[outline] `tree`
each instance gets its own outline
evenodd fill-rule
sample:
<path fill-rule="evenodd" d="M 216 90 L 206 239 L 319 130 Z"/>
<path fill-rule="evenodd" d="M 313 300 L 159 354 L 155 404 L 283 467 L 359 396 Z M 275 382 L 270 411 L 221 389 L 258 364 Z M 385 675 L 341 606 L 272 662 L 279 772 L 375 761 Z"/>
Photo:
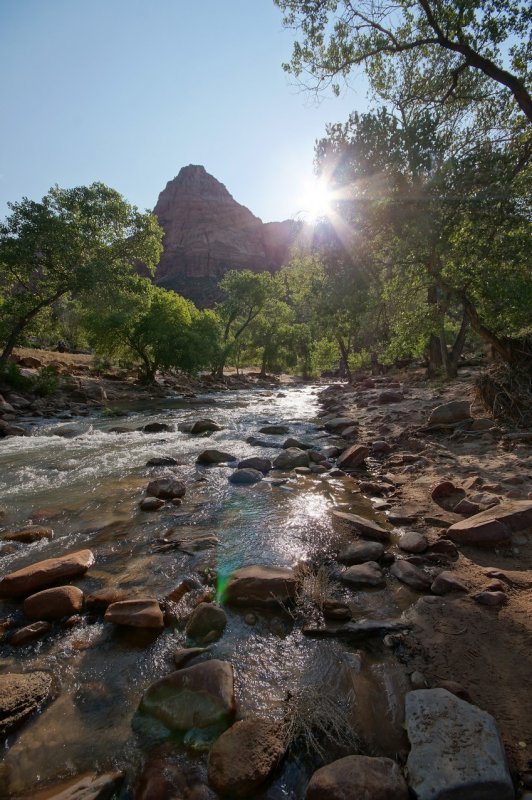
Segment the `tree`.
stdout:
<path fill-rule="evenodd" d="M 139 262 L 145 264 L 150 274 L 154 272 L 162 251 L 163 232 L 153 214 L 143 213 L 126 202 L 119 193 L 101 183 L 94 183 L 90 186 L 68 189 L 52 188 L 40 203 L 25 198 L 19 202 L 10 204 L 11 213 L 0 226 L 0 339 L 4 346 L 0 358 L 0 364 L 5 363 L 23 332 L 38 318 L 39 314 L 63 297 L 85 298 L 97 289 L 104 294 L 107 287 L 115 288 L 130 280 Z"/>
<path fill-rule="evenodd" d="M 398 0 L 394 3 L 378 0 L 273 0 L 283 12 L 285 25 L 294 28 L 302 34 L 302 40 L 295 43 L 291 63 L 284 68 L 297 76 L 307 72 L 318 88 L 340 77 L 346 78 L 357 65 L 363 65 L 370 73 L 380 68 L 383 62 L 409 52 L 415 53 L 417 75 L 425 78 L 417 83 L 426 92 L 445 102 L 451 95 L 460 92 L 462 82 L 468 83 L 469 73 L 476 72 L 484 79 L 507 91 L 528 122 L 532 124 L 532 96 L 528 85 L 531 52 L 530 27 L 532 16 L 530 5 L 523 0 Z"/>

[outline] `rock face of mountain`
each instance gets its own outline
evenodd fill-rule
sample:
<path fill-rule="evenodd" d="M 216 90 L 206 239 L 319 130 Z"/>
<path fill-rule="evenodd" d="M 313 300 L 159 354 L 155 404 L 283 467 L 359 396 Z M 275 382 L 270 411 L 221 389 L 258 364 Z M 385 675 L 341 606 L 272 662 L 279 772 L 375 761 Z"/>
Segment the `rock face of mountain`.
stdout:
<path fill-rule="evenodd" d="M 217 283 L 228 269 L 250 269 L 254 271 L 276 270 L 286 262 L 300 226 L 297 222 L 290 220 L 265 224 L 245 207 L 236 202 L 224 186 L 199 165 L 191 165 L 182 168 L 176 178 L 169 182 L 159 196 L 154 212 L 165 233 L 163 253 L 154 279 L 158 285 L 175 290 L 202 306 L 209 305 L 217 298 Z"/>

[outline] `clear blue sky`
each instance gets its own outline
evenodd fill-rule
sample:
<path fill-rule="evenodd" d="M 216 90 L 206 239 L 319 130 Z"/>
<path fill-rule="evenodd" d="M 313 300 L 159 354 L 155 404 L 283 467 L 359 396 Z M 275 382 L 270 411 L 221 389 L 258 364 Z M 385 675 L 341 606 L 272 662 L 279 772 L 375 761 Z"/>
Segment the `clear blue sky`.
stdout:
<path fill-rule="evenodd" d="M 266 221 L 292 216 L 299 210 L 305 182 L 311 178 L 314 141 L 323 135 L 326 122 L 344 121 L 351 110 L 365 106 L 365 84 L 339 98 L 328 95 L 320 103 L 294 86 L 280 65 L 290 57 L 293 33 L 282 28 L 281 12 L 268 0 L 31 0 L 0 0 L 0 219 L 7 213 L 6 202 L 27 196 L 38 200 L 54 183 L 66 187 L 104 181 L 142 209 L 154 207 L 158 194 L 184 164 L 200 164 L 225 184 L 236 199 Z"/>

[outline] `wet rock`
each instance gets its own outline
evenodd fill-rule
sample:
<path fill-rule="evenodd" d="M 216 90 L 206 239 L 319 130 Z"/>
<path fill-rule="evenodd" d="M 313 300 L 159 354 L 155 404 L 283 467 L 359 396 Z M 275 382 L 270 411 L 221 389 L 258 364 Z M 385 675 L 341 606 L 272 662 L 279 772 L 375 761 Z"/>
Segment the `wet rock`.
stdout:
<path fill-rule="evenodd" d="M 250 436 L 246 438 L 246 443 L 256 446 L 277 449 L 281 449 L 281 444 L 272 440 L 261 439 L 261 438 L 254 436 Z"/>
<path fill-rule="evenodd" d="M 326 599 L 323 603 L 322 609 L 323 615 L 325 619 L 343 621 L 351 619 L 351 612 L 349 606 L 345 603 L 339 600 L 333 599 Z"/>
<path fill-rule="evenodd" d="M 178 431 L 197 434 L 222 430 L 222 426 L 221 426 L 213 420 L 208 418 L 204 418 L 191 422 L 186 422 L 178 424 Z"/>
<path fill-rule="evenodd" d="M 296 474 L 303 475 L 307 475 L 312 474 L 310 467 L 302 466 L 300 467 L 295 467 L 295 470 Z"/>
<path fill-rule="evenodd" d="M 114 588 L 103 588 L 92 593 L 85 598 L 85 607 L 88 612 L 104 614 L 109 605 L 123 601 L 127 599 L 127 594 L 125 591 Z"/>
<path fill-rule="evenodd" d="M 422 553 L 427 550 L 428 543 L 426 537 L 419 533 L 412 531 L 407 531 L 401 535 L 398 544 L 399 548 L 405 552 L 412 553 Z"/>
<path fill-rule="evenodd" d="M 52 794 L 46 793 L 47 800 L 110 800 L 118 791 L 123 783 L 124 773 L 116 771 L 103 774 L 91 773 L 86 774 L 74 781 L 69 781 L 50 790 Z"/>
<path fill-rule="evenodd" d="M 344 429 L 351 427 L 356 426 L 357 422 L 351 418 L 347 417 L 335 417 L 325 423 L 325 430 L 332 433 L 336 433 L 341 434 Z"/>
<path fill-rule="evenodd" d="M 328 472 L 328 467 L 324 464 L 312 464 L 310 467 L 310 472 L 313 474 L 323 474 L 327 472 Z M 305 469 L 303 468 L 298 468 L 301 469 Z"/>
<path fill-rule="evenodd" d="M 443 688 L 411 691 L 406 695 L 405 720 L 411 747 L 407 763 L 409 786 L 418 800 L 445 800 L 450 797 L 458 797 L 462 800 L 477 800 L 481 798 L 496 798 L 500 800 L 514 800 L 514 790 L 508 770 L 503 746 L 496 722 L 492 716 L 473 705 L 465 702 Z"/>
<path fill-rule="evenodd" d="M 443 425 L 452 425 L 467 420 L 471 418 L 470 405 L 470 401 L 452 401 L 438 406 L 430 413 L 427 425 L 431 427 Z"/>
<path fill-rule="evenodd" d="M 419 591 L 429 590 L 431 585 L 431 579 L 424 571 L 412 564 L 404 560 L 396 560 L 389 571 L 399 580 L 409 586 Z"/>
<path fill-rule="evenodd" d="M 150 467 L 155 466 L 172 466 L 180 464 L 175 458 L 167 456 L 161 456 L 159 457 L 154 457 L 150 459 L 146 462 L 146 466 Z"/>
<path fill-rule="evenodd" d="M 53 531 L 50 527 L 34 526 L 33 525 L 14 531 L 9 531 L 1 536 L 3 540 L 25 543 L 30 543 L 44 539 L 52 539 L 54 535 Z"/>
<path fill-rule="evenodd" d="M 23 604 L 24 614 L 31 620 L 52 620 L 67 617 L 78 612 L 82 609 L 84 597 L 83 593 L 79 588 L 72 586 L 64 586 L 43 590 L 26 598 Z"/>
<path fill-rule="evenodd" d="M 270 425 L 266 425 L 259 429 L 259 433 L 265 434 L 276 435 L 281 435 L 289 433 L 289 426 L 272 424 Z"/>
<path fill-rule="evenodd" d="M 181 669 L 190 661 L 208 651 L 208 648 L 200 647 L 195 647 L 193 648 L 180 648 L 175 651 L 174 656 L 174 663 L 177 669 Z"/>
<path fill-rule="evenodd" d="M 216 740 L 209 754 L 208 767 L 209 783 L 222 795 L 237 799 L 255 796 L 255 792 L 267 779 L 281 759 L 285 750 L 285 746 L 278 723 L 258 718 L 249 718 L 235 723 Z"/>
<path fill-rule="evenodd" d="M 227 623 L 227 617 L 225 611 L 221 608 L 211 603 L 201 602 L 194 610 L 186 625 L 186 635 L 201 642 L 206 640 L 210 642 L 216 640 L 222 635 Z"/>
<path fill-rule="evenodd" d="M 267 458 L 255 457 L 250 457 L 240 461 L 238 464 L 238 469 L 244 469 L 248 468 L 250 469 L 257 470 L 265 474 L 269 472 L 272 468 L 272 464 L 271 460 Z"/>
<path fill-rule="evenodd" d="M 314 773 L 308 786 L 306 794 L 306 800 L 408 800 L 409 795 L 407 786 L 398 765 L 390 759 L 381 757 L 377 758 L 358 755 L 351 755 L 333 762 L 321 768 Z"/>
<path fill-rule="evenodd" d="M 170 730 L 188 731 L 193 728 L 204 728 L 220 724 L 228 726 L 235 714 L 233 667 L 230 663 L 218 660 L 211 660 L 176 671 L 154 682 L 143 695 L 140 706 L 141 711 L 157 718 Z"/>
<path fill-rule="evenodd" d="M 244 567 L 235 571 L 231 576 L 226 588 L 225 601 L 229 604 L 255 606 L 269 606 L 292 601 L 296 596 L 297 582 L 296 577 L 291 569 L 281 567 L 256 565 Z"/>
<path fill-rule="evenodd" d="M 150 752 L 148 759 L 145 763 L 136 785 L 134 800 L 217 800 L 217 795 L 206 786 L 203 774 L 203 769 L 177 758 L 175 745 L 168 744 Z"/>
<path fill-rule="evenodd" d="M 9 643 L 12 647 L 21 647 L 32 641 L 42 638 L 50 632 L 52 627 L 50 623 L 45 621 L 37 621 L 16 631 L 10 638 Z"/>
<path fill-rule="evenodd" d="M 365 563 L 352 566 L 346 569 L 340 576 L 343 582 L 358 588 L 380 586 L 385 585 L 385 579 L 381 568 L 375 561 L 369 561 Z"/>
<path fill-rule="evenodd" d="M 218 464 L 222 463 L 233 462 L 237 460 L 234 455 L 214 449 L 208 449 L 199 454 L 196 460 L 196 463 L 204 465 Z"/>
<path fill-rule="evenodd" d="M 312 444 L 306 443 L 294 437 L 289 437 L 283 442 L 282 447 L 284 449 L 292 448 L 292 447 L 305 450 L 312 450 L 313 446 Z"/>
<path fill-rule="evenodd" d="M 52 677 L 50 673 L 42 671 L 0 674 L 0 735 L 5 736 L 9 734 L 36 712 L 43 703 L 50 699 L 53 693 L 52 688 Z"/>
<path fill-rule="evenodd" d="M 186 486 L 184 482 L 176 479 L 176 478 L 168 476 L 168 477 L 157 478 L 149 483 L 146 489 L 146 494 L 153 497 L 164 500 L 170 500 L 176 498 L 180 498 L 184 496 L 186 492 Z"/>
<path fill-rule="evenodd" d="M 473 595 L 473 599 L 479 604 L 494 607 L 499 607 L 507 603 L 508 599 L 504 591 L 483 591 Z"/>
<path fill-rule="evenodd" d="M 41 561 L 4 576 L 0 582 L 0 596 L 7 597 L 14 597 L 28 595 L 57 583 L 64 582 L 83 575 L 94 562 L 93 552 L 87 549 L 74 552 L 61 557 L 53 558 Z"/>
<path fill-rule="evenodd" d="M 382 542 L 388 542 L 390 538 L 390 532 L 371 520 L 350 513 L 334 510 L 333 512 L 333 520 L 349 526 L 355 530 L 357 534 L 364 538 L 370 539 Z"/>
<path fill-rule="evenodd" d="M 387 620 L 364 620 L 356 622 L 348 622 L 340 626 L 328 627 L 304 626 L 303 631 L 304 635 L 315 638 L 341 638 L 350 641 L 360 641 L 377 636 L 383 637 L 388 634 L 399 633 L 409 629 L 411 625 L 395 620 Z"/>
<path fill-rule="evenodd" d="M 242 468 L 234 471 L 229 477 L 229 482 L 239 485 L 251 485 L 260 482 L 263 478 L 263 473 L 257 469 L 247 468 Z"/>
<path fill-rule="evenodd" d="M 321 454 L 327 459 L 332 459 L 337 457 L 342 454 L 342 449 L 339 447 L 333 446 L 324 447 L 321 451 Z"/>
<path fill-rule="evenodd" d="M 280 469 L 290 470 L 300 466 L 308 466 L 310 462 L 309 456 L 307 451 L 296 448 L 289 448 L 283 451 L 273 460 L 273 468 Z"/>
<path fill-rule="evenodd" d="M 380 393 L 377 397 L 376 402 L 381 405 L 401 402 L 405 399 L 404 394 L 400 391 L 387 390 Z"/>
<path fill-rule="evenodd" d="M 163 614 L 156 599 L 148 598 L 137 599 L 120 601 L 110 604 L 107 609 L 104 616 L 104 621 L 119 625 L 144 628 L 161 629 L 164 627 L 164 621 Z"/>
<path fill-rule="evenodd" d="M 362 445 L 353 445 L 343 452 L 337 459 L 337 466 L 342 469 L 353 469 L 363 464 L 365 459 L 369 454 L 369 448 Z"/>
<path fill-rule="evenodd" d="M 144 433 L 150 433 L 171 432 L 174 427 L 166 423 L 156 422 L 145 424 L 142 429 Z"/>
<path fill-rule="evenodd" d="M 457 544 L 484 547 L 497 547 L 511 542 L 512 533 L 527 529 L 532 523 L 532 501 L 508 501 L 451 525 L 446 532 L 447 537 Z"/>
<path fill-rule="evenodd" d="M 155 497 L 147 497 L 142 499 L 139 503 L 139 507 L 141 511 L 148 512 L 156 512 L 165 505 L 165 500 Z"/>
<path fill-rule="evenodd" d="M 432 593 L 438 595 L 442 595 L 454 592 L 467 592 L 468 590 L 464 584 L 454 577 L 452 572 L 446 571 L 442 571 L 433 581 L 430 588 Z"/>
<path fill-rule="evenodd" d="M 341 550 L 338 556 L 338 562 L 349 564 L 362 564 L 366 562 L 379 560 L 384 555 L 384 546 L 379 542 L 365 541 L 363 542 L 357 542 L 349 544 Z"/>

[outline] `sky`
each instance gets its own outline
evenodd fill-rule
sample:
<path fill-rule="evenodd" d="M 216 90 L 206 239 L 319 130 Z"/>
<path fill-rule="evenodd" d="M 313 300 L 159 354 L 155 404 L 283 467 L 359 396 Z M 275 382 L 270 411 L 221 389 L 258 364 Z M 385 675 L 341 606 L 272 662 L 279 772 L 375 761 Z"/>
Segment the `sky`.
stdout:
<path fill-rule="evenodd" d="M 330 93 L 319 99 L 300 88 L 281 68 L 290 57 L 295 33 L 283 28 L 281 11 L 269 0 L 30 0 L 0 0 L 0 219 L 8 213 L 7 202 L 20 200 L 24 196 L 38 200 L 54 185 L 69 187 L 103 181 L 142 209 L 153 209 L 160 191 L 186 164 L 201 164 L 228 188 L 235 199 L 265 221 L 295 217 L 304 207 L 307 187 L 312 178 L 314 145 L 328 122 L 345 121 L 352 110 L 364 108 L 366 91 L 363 77 L 338 99 Z"/>

